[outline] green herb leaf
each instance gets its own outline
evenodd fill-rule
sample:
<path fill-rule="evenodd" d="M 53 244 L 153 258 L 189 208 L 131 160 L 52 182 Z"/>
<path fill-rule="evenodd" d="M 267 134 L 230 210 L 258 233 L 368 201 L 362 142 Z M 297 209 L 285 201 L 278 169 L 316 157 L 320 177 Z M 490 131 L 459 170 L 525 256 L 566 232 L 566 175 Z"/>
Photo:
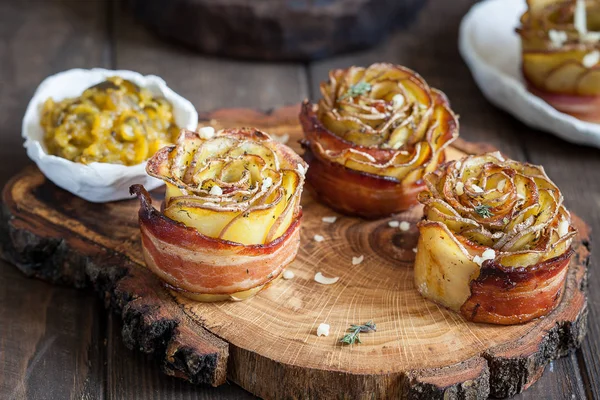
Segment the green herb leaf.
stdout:
<path fill-rule="evenodd" d="M 376 325 L 371 321 L 370 321 L 362 325 L 358 325 L 352 324 L 350 328 L 348 329 L 348 333 L 344 335 L 340 342 L 351 345 L 357 343 L 362 343 L 359 334 L 362 333 L 366 333 L 376 331 Z"/>
<path fill-rule="evenodd" d="M 368 83 L 364 82 L 358 82 L 350 87 L 346 93 L 339 99 L 342 100 L 349 97 L 352 98 L 356 97 L 360 95 L 363 95 L 371 91 L 372 87 L 372 85 Z"/>
<path fill-rule="evenodd" d="M 488 218 L 493 217 L 493 213 L 490 210 L 491 207 L 487 205 L 483 204 L 481 205 L 475 206 L 474 211 L 479 215 L 484 218 Z"/>

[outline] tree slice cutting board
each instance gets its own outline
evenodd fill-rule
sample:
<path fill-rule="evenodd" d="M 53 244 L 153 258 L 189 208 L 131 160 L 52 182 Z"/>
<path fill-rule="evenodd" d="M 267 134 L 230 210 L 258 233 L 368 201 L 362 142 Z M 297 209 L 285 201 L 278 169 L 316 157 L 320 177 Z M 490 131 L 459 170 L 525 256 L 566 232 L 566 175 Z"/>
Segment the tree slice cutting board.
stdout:
<path fill-rule="evenodd" d="M 541 375 L 547 363 L 581 344 L 586 328 L 586 271 L 589 258 L 589 227 L 577 217 L 572 216 L 579 232 L 562 302 L 548 317 L 525 324 L 508 327 L 470 323 L 458 315 L 422 298 L 414 288 L 412 268 L 421 212 L 419 207 L 392 219 L 412 223 L 407 233 L 387 225 L 391 219 L 368 221 L 339 215 L 314 200 L 307 189 L 303 196 L 302 244 L 296 260 L 288 267 L 296 276 L 290 280 L 279 279 L 254 298 L 242 302 L 196 303 L 170 292 L 143 266 L 137 220 L 138 203 L 134 200 L 100 204 L 90 204 L 54 186 L 33 166 L 16 176 L 4 187 L 0 231 L 0 249 L 4 258 L 18 266 L 26 275 L 80 287 L 92 285 L 123 318 L 123 338 L 128 346 L 161 358 L 165 372 L 197 383 L 220 385 L 228 379 L 265 399 L 303 398 L 326 399 L 416 398 L 433 399 L 508 397 L 525 389 Z M 218 127 L 254 126 L 271 133 L 289 135 L 288 144 L 297 150 L 301 131 L 297 121 L 298 105 L 264 113 L 246 109 L 225 109 L 202 116 L 200 122 Z M 362 344 L 350 346 L 339 343 L 349 325 L 370 321 L 377 323 L 377 332 L 362 335 Z M 458 141 L 448 154 L 449 158 L 490 150 L 489 146 Z M 341 277 L 335 285 L 320 285 L 312 279 L 318 271 L 329 277 Z M 316 337 L 318 324 L 327 323 L 332 327 L 329 337 Z M 339 216 L 334 224 L 322 222 L 324 216 Z M 365 256 L 362 264 L 352 266 L 352 257 Z M 326 238 L 321 243 L 313 240 L 316 233 Z M 155 205 L 159 204 L 162 193 L 156 192 Z"/>

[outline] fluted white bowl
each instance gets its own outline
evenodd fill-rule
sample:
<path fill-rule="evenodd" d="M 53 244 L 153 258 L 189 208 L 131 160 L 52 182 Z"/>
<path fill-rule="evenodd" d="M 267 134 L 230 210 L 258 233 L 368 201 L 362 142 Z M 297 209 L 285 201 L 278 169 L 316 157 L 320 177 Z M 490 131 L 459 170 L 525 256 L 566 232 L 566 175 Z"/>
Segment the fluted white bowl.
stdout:
<path fill-rule="evenodd" d="M 95 162 L 86 165 L 48 154 L 44 144 L 44 131 L 40 123 L 43 104 L 51 96 L 56 102 L 66 98 L 80 96 L 84 90 L 113 76 L 118 76 L 131 81 L 137 85 L 147 89 L 155 96 L 163 97 L 172 104 L 175 122 L 181 128 L 196 130 L 198 122 L 198 114 L 192 103 L 170 89 L 162 78 L 152 75 L 145 76 L 133 71 L 119 70 L 96 69 L 72 69 L 48 77 L 38 87 L 26 110 L 22 125 L 22 135 L 25 140 L 24 145 L 30 158 L 34 161 L 45 176 L 58 186 L 90 202 L 106 202 L 130 198 L 129 187 L 133 184 L 143 184 L 149 191 L 163 185 L 162 181 L 148 176 L 145 171 L 146 162 L 131 166 Z"/>

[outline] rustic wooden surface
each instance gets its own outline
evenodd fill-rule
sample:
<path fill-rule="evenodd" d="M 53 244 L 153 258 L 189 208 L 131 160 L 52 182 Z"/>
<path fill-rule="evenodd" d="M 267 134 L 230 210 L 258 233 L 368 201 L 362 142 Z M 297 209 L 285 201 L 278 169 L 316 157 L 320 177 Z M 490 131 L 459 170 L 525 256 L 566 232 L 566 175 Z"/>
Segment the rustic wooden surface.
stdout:
<path fill-rule="evenodd" d="M 29 162 L 21 148 L 20 124 L 27 102 L 44 76 L 69 68 L 101 66 L 134 69 L 163 76 L 173 88 L 191 100 L 200 111 L 232 106 L 266 108 L 295 103 L 305 97 L 317 98 L 318 83 L 330 68 L 381 61 L 398 62 L 416 69 L 433 85 L 445 91 L 461 118 L 461 135 L 468 140 L 487 141 L 516 158 L 544 164 L 548 173 L 563 190 L 569 208 L 592 225 L 592 230 L 600 231 L 600 150 L 569 144 L 544 133 L 530 129 L 488 103 L 475 85 L 456 48 L 459 20 L 474 2 L 470 0 L 431 0 L 415 22 L 375 49 L 307 65 L 239 62 L 198 56 L 182 48 L 165 44 L 136 24 L 111 1 L 23 1 L 1 0 L 0 5 L 0 95 L 1 147 L 0 185 Z M 157 364 L 149 363 L 144 353 L 127 350 L 122 342 L 119 318 L 103 311 L 102 302 L 87 292 L 53 286 L 23 277 L 16 269 L 3 262 L 0 272 L 0 398 L 79 398 L 244 399 L 252 396 L 232 384 L 215 389 L 194 386 L 162 374 Z M 517 398 L 545 398 L 567 399 L 600 398 L 600 291 L 600 277 L 595 270 L 600 259 L 597 251 L 592 256 L 590 277 L 588 333 L 581 350 L 551 364 L 539 381 Z"/>
<path fill-rule="evenodd" d="M 589 229 L 575 215 L 573 219 L 579 231 L 562 301 L 558 308 L 543 319 L 509 327 L 470 323 L 454 313 L 422 299 L 413 285 L 412 265 L 418 236 L 416 225 L 422 214 L 420 206 L 394 217 L 394 221 L 409 221 L 413 227 L 404 233 L 387 225 L 390 219 L 368 221 L 339 215 L 335 224 L 325 224 L 322 218 L 336 213 L 314 200 L 308 190 L 303 195 L 302 243 L 297 258 L 287 267 L 297 275 L 290 281 L 280 280 L 246 302 L 198 303 L 170 292 L 144 267 L 137 220 L 137 200 L 100 204 L 90 204 L 54 186 L 33 166 L 12 178 L 3 190 L 0 218 L 0 255 L 20 268 L 26 275 L 77 287 L 92 286 L 123 321 L 122 336 L 128 348 L 142 351 L 160 360 L 166 373 L 197 383 L 220 385 L 228 378 L 254 394 L 267 399 L 307 398 L 336 399 L 343 393 L 347 398 L 376 398 L 406 396 L 420 399 L 509 397 L 530 386 L 540 376 L 548 362 L 580 346 L 586 331 L 587 315 L 585 285 L 589 255 Z M 303 135 L 298 121 L 299 105 L 275 109 L 267 114 L 250 109 L 223 109 L 201 115 L 200 125 L 209 124 L 218 129 L 250 125 L 276 135 L 288 134 L 290 147 L 301 153 L 299 142 Z M 377 334 L 364 335 L 362 345 L 343 347 L 338 342 L 350 324 L 377 321 Z M 458 140 L 445 152 L 449 160 L 492 150 L 488 145 Z M 335 286 L 322 286 L 312 280 L 316 272 L 342 277 Z M 315 336 L 316 327 L 325 320 L 333 329 L 328 339 Z M 352 257 L 363 255 L 363 264 L 352 266 Z M 322 234 L 326 240 L 318 244 L 312 237 Z"/>

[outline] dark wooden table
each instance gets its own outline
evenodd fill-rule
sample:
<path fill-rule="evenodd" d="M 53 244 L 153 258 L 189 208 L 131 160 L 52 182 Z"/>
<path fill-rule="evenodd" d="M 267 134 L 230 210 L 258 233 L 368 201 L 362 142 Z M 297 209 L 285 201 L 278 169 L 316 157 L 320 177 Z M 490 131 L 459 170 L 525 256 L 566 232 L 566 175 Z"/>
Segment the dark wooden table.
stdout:
<path fill-rule="evenodd" d="M 573 145 L 527 127 L 493 106 L 484 99 L 458 53 L 457 39 L 460 20 L 474 0 L 431 0 L 415 22 L 375 49 L 308 64 L 267 64 L 204 57 L 158 39 L 126 15 L 116 1 L 0 0 L 0 185 L 29 163 L 22 146 L 21 121 L 27 103 L 40 81 L 50 74 L 74 67 L 98 67 L 130 69 L 162 76 L 172 88 L 192 101 L 199 111 L 238 106 L 266 109 L 319 97 L 318 86 L 331 68 L 385 61 L 406 65 L 420 72 L 430 84 L 445 91 L 461 118 L 461 136 L 468 140 L 490 142 L 514 158 L 544 165 L 549 174 L 563 190 L 568 207 L 588 222 L 596 232 L 600 232 L 600 150 Z M 12 266 L 0 261 L 0 399 L 61 399 L 131 399 L 241 399 L 253 397 L 233 384 L 215 388 L 200 387 L 163 375 L 157 363 L 138 352 L 127 350 L 121 341 L 119 317 L 106 312 L 100 299 L 90 292 L 55 286 L 26 278 Z M 569 399 L 600 398 L 600 290 L 600 276 L 595 270 L 600 262 L 599 251 L 593 254 L 589 283 L 589 331 L 582 349 L 550 364 L 542 378 L 519 398 L 542 399 Z"/>

